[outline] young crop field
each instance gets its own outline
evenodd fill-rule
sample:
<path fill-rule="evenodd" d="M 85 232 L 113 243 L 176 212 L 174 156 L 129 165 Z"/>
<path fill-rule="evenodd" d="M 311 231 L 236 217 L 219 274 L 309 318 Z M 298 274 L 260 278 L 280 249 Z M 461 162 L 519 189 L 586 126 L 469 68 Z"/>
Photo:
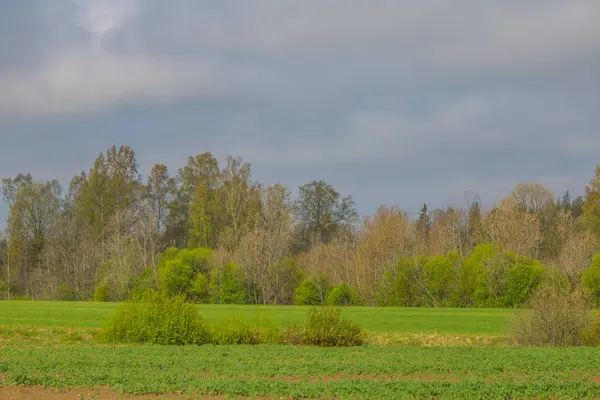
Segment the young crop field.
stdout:
<path fill-rule="evenodd" d="M 509 398 L 600 398 L 600 348 L 521 348 L 509 346 L 507 339 L 507 323 L 514 310 L 455 309 L 345 308 L 343 314 L 363 327 L 371 335 L 367 345 L 348 348 L 324 348 L 281 345 L 173 346 L 143 345 L 103 345 L 95 343 L 93 335 L 116 310 L 116 303 L 0 302 L 0 399 L 40 398 L 66 399 L 137 398 L 373 398 L 382 399 L 427 398 L 453 399 L 466 398 L 504 399 Z M 213 321 L 225 316 L 239 314 L 251 319 L 258 315 L 271 317 L 284 327 L 303 323 L 307 308 L 299 307 L 201 306 L 200 310 L 207 321 Z"/>

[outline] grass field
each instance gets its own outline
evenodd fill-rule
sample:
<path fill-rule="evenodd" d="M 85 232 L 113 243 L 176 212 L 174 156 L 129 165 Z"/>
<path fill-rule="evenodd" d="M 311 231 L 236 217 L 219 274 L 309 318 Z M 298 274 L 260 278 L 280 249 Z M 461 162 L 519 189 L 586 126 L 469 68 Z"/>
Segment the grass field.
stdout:
<path fill-rule="evenodd" d="M 39 398 L 127 398 L 131 395 L 147 395 L 140 398 L 237 398 L 247 396 L 265 398 L 373 398 L 381 399 L 426 398 L 456 399 L 463 398 L 505 399 L 510 398 L 600 398 L 600 348 L 520 348 L 505 346 L 467 346 L 460 342 L 471 336 L 490 337 L 506 337 L 506 321 L 514 312 L 510 310 L 450 309 L 350 308 L 344 310 L 344 315 L 359 323 L 375 337 L 437 337 L 444 346 L 382 346 L 371 344 L 356 348 L 336 349 L 274 345 L 244 346 L 150 346 L 128 345 L 109 346 L 95 344 L 90 333 L 98 329 L 115 310 L 116 304 L 45 302 L 0 302 L 0 399 Z M 305 307 L 199 306 L 205 319 L 211 322 L 223 316 L 241 314 L 253 319 L 259 313 L 273 318 L 285 327 L 304 322 Z"/>
<path fill-rule="evenodd" d="M 367 330 L 377 332 L 431 333 L 454 334 L 487 335 L 500 336 L 506 334 L 506 321 L 514 312 L 513 310 L 491 309 L 446 309 L 350 307 L 344 310 L 344 315 Z M 23 326 L 99 328 L 116 311 L 117 303 L 0 301 L 0 325 L 18 325 Z M 256 319 L 258 315 L 272 318 L 283 327 L 304 323 L 308 307 L 290 306 L 248 306 L 226 305 L 199 305 L 203 318 L 211 322 L 223 317 L 239 314 L 250 319 Z"/>

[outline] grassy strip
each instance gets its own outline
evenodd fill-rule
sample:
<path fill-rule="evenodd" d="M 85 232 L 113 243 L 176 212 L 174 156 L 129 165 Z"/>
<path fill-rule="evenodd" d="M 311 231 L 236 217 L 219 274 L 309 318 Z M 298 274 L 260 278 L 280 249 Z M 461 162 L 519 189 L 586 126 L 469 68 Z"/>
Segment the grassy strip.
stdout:
<path fill-rule="evenodd" d="M 67 344 L 87 344 L 92 345 L 96 343 L 95 338 L 101 328 L 76 328 L 54 327 L 20 326 L 5 325 L 0 327 L 0 347 L 17 344 L 30 345 L 48 344 L 52 345 Z M 505 336 L 491 336 L 413 333 L 384 333 L 371 331 L 365 333 L 365 343 L 380 346 L 505 346 L 509 344 L 509 338 Z"/>

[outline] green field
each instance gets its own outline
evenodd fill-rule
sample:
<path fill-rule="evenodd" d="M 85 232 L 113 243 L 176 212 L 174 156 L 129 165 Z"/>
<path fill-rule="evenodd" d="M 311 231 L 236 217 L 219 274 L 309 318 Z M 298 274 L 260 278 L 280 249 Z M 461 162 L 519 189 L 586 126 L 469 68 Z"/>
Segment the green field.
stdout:
<path fill-rule="evenodd" d="M 367 330 L 376 332 L 433 333 L 483 335 L 504 335 L 506 331 L 506 321 L 515 311 L 498 309 L 447 309 L 350 307 L 343 310 L 344 315 Z M 101 327 L 117 308 L 116 303 L 0 301 L 0 325 L 12 325 L 50 327 L 73 327 L 90 328 Z M 308 307 L 292 306 L 199 305 L 203 318 L 211 322 L 223 317 L 239 314 L 249 319 L 256 319 L 258 315 L 271 318 L 283 327 L 304 323 Z"/>
<path fill-rule="evenodd" d="M 244 346 L 155 346 L 123 345 L 111 346 L 95 344 L 91 335 L 114 311 L 117 305 L 108 303 L 28 302 L 0 302 L 0 398 L 83 398 L 118 398 L 124 394 L 164 394 L 165 398 L 236 398 L 245 396 L 267 398 L 373 398 L 382 399 L 421 398 L 480 398 L 493 399 L 522 398 L 600 398 L 600 348 L 519 348 L 507 346 L 466 346 L 451 340 L 465 340 L 467 336 L 506 337 L 506 324 L 513 310 L 376 308 L 360 307 L 344 309 L 344 314 L 376 336 L 428 337 L 447 338 L 452 346 L 383 346 L 371 344 L 360 347 L 340 349 L 270 345 Z M 252 319 L 259 315 L 272 317 L 284 327 L 303 323 L 306 307 L 199 306 L 205 319 L 211 322 L 223 316 L 240 314 Z"/>

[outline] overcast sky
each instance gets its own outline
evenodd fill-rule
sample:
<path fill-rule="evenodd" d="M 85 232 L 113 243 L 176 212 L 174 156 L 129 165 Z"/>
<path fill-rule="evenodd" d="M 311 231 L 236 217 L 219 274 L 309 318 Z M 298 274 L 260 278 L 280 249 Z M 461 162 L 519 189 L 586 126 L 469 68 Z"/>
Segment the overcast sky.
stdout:
<path fill-rule="evenodd" d="M 352 194 L 361 213 L 372 213 L 381 203 L 398 205 L 415 212 L 424 201 L 436 206 L 459 204 L 466 190 L 473 190 L 489 204 L 508 193 L 515 183 L 536 181 L 547 185 L 559 195 L 566 189 L 580 195 L 600 160 L 600 6 L 599 0 L 459 0 L 218 0 L 59 0 L 51 1 L 0 1 L 0 177 L 30 171 L 36 179 L 58 178 L 65 187 L 73 174 L 89 169 L 98 153 L 116 143 L 134 147 L 143 175 L 158 161 L 167 164 L 173 173 L 186 163 L 187 156 L 211 150 L 221 161 L 230 153 L 252 162 L 255 179 L 267 183 L 283 182 L 293 188 L 314 179 L 325 179 L 344 194 Z M 0 219 L 6 219 L 6 204 L 2 204 Z"/>

